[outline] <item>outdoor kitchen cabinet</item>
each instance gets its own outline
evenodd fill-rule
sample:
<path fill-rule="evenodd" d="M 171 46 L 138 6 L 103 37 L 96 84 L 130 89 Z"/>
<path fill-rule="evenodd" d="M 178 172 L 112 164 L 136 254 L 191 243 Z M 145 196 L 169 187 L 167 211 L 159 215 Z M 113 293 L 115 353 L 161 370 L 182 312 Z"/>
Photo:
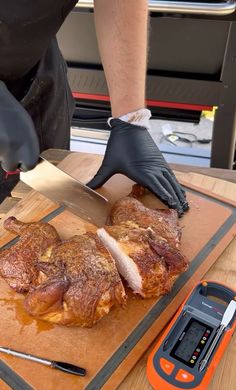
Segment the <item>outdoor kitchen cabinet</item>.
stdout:
<path fill-rule="evenodd" d="M 147 102 L 152 111 L 154 117 L 191 121 L 195 122 L 199 121 L 201 111 L 217 106 L 213 129 L 213 139 L 209 166 L 223 168 L 232 168 L 234 163 L 236 128 L 236 8 L 235 0 L 225 1 L 190 2 L 180 1 L 154 1 L 149 1 L 150 19 L 149 58 L 147 76 Z M 102 118 L 109 116 L 109 101 L 107 87 L 98 51 L 93 16 L 93 2 L 88 0 L 79 2 L 67 19 L 58 34 L 59 45 L 68 64 L 68 79 L 75 97 L 78 98 L 77 106 L 80 110 L 75 110 L 74 122 L 87 127 L 85 118 L 98 118 L 98 125 L 102 123 Z"/>

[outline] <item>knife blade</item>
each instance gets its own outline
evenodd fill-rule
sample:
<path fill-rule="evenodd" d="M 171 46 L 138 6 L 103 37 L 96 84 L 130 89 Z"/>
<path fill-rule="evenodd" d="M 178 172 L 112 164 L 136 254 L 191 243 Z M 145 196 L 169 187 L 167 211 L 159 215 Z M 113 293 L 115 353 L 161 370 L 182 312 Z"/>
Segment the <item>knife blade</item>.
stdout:
<path fill-rule="evenodd" d="M 93 190 L 41 157 L 40 157 L 39 162 L 35 168 L 26 172 L 20 172 L 20 178 L 23 182 L 53 201 L 69 210 L 83 219 L 92 223 L 99 227 L 104 226 L 108 217 L 108 200 Z"/>

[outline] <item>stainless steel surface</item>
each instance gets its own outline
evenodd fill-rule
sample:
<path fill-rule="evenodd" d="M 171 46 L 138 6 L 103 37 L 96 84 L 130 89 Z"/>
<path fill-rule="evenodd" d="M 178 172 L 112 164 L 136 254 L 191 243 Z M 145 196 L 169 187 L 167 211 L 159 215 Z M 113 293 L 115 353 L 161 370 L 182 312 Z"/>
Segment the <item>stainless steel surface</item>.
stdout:
<path fill-rule="evenodd" d="M 214 349 L 218 342 L 223 332 L 233 318 L 236 308 L 236 303 L 235 301 L 231 301 L 227 307 L 225 311 L 219 328 L 204 358 L 201 362 L 199 368 L 200 373 L 206 366 L 212 354 Z"/>
<path fill-rule="evenodd" d="M 80 128 L 75 127 L 71 127 L 71 136 L 73 137 L 77 137 L 81 139 L 87 140 L 91 142 L 101 143 L 106 145 L 109 138 L 110 132 L 106 130 L 100 130 L 92 128 L 86 128 L 78 127 Z"/>
<path fill-rule="evenodd" d="M 47 359 L 40 358 L 36 356 L 20 352 L 14 350 L 9 348 L 1 347 L 0 348 L 0 352 L 6 353 L 6 354 L 14 356 L 28 360 L 30 360 L 36 362 L 41 363 L 48 366 L 51 366 L 51 361 Z"/>
<path fill-rule="evenodd" d="M 108 214 L 108 203 L 107 199 L 56 167 L 41 157 L 40 162 L 33 170 L 26 172 L 20 172 L 20 179 L 25 183 L 48 198 L 60 205 L 65 207 L 78 216 L 98 226 L 103 226 L 106 222 Z"/>
<path fill-rule="evenodd" d="M 230 0 L 223 3 L 206 3 L 188 2 L 166 1 L 159 1 L 149 0 L 149 10 L 155 12 L 181 13 L 193 14 L 212 15 L 217 15 L 222 16 L 230 14 L 234 12 L 236 8 L 236 4 L 235 0 Z M 81 8 L 94 8 L 93 0 L 84 0 L 77 3 L 76 7 Z"/>

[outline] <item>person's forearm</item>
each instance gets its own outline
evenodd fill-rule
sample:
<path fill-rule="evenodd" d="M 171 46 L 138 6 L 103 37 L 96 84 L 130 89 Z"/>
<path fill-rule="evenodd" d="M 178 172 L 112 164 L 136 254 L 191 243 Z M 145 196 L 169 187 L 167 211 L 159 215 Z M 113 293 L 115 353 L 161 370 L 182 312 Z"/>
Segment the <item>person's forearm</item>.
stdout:
<path fill-rule="evenodd" d="M 95 0 L 95 21 L 98 44 L 108 86 L 112 109 L 112 115 L 117 117 L 136 110 L 145 107 L 145 86 L 147 55 L 148 4 L 147 0 Z"/>

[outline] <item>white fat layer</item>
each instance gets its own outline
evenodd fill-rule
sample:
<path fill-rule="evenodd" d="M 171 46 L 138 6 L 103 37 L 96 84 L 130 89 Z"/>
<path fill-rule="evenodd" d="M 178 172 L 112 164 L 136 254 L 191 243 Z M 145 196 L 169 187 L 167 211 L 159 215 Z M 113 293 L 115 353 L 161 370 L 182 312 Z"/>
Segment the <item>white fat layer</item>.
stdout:
<path fill-rule="evenodd" d="M 127 255 L 123 252 L 118 242 L 112 237 L 107 233 L 105 229 L 101 228 L 102 229 L 98 229 L 97 233 L 99 237 L 105 246 L 109 251 L 115 260 L 118 271 L 126 280 L 131 288 L 136 292 L 140 292 L 142 288 L 142 280 L 137 267 L 133 260 Z"/>

